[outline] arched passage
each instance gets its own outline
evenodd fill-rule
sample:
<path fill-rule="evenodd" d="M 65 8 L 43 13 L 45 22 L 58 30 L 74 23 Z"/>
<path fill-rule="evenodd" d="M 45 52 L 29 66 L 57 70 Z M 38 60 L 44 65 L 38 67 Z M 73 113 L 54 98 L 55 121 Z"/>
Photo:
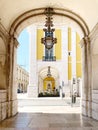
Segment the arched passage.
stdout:
<path fill-rule="evenodd" d="M 39 9 L 35 9 L 27 12 L 19 16 L 13 23 L 10 29 L 10 35 L 16 39 L 21 31 L 22 31 L 22 29 L 33 23 L 34 24 L 38 22 L 39 20 L 39 18 L 43 21 L 42 19 L 44 18 L 44 9 L 46 8 L 41 8 Z M 65 22 L 66 24 L 65 18 L 68 18 L 69 22 L 70 20 L 70 25 L 72 21 L 73 24 L 70 26 L 74 25 L 76 25 L 72 27 L 76 28 L 74 27 L 76 27 L 77 30 L 79 30 L 81 36 L 81 40 L 83 37 L 87 37 L 89 33 L 89 30 L 85 22 L 80 16 L 76 14 L 71 11 L 63 9 L 54 8 L 54 17 L 56 20 L 57 22 L 58 17 L 61 18 L 59 22 L 59 24 L 62 20 L 62 18 L 64 18 L 63 21 L 65 21 L 64 24 Z M 89 72 L 87 71 L 84 72 L 86 73 L 82 73 L 85 75 Z M 13 44 L 14 46 L 14 42 L 13 40 Z M 87 59 L 87 55 L 85 55 L 86 57 Z M 14 59 L 16 58 L 14 57 L 13 57 Z M 85 87 L 85 82 L 84 85 Z M 13 78 L 15 78 L 14 76 Z M 15 54 L 15 51 L 14 52 Z"/>
<path fill-rule="evenodd" d="M 51 76 L 49 76 L 51 77 L 47 76 L 48 66 L 47 66 L 43 68 L 39 68 L 38 81 L 39 82 L 38 87 L 38 93 L 40 94 L 41 93 L 45 93 L 46 92 L 52 94 L 54 90 L 58 89 L 57 90 L 59 89 L 59 83 L 60 85 L 59 80 L 59 73 L 57 69 L 55 67 L 51 66 L 50 65 L 51 71 Z"/>

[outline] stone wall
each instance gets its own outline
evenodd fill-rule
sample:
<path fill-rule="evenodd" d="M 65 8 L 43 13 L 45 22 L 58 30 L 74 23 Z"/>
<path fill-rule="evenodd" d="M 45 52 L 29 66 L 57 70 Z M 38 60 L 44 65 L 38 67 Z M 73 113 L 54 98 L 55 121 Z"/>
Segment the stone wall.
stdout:
<path fill-rule="evenodd" d="M 96 119 L 97 121 L 98 119 L 98 23 L 93 30 L 90 35 L 91 44 L 92 54 L 92 118 Z"/>
<path fill-rule="evenodd" d="M 1 24 L 0 22 L 0 121 L 1 121 L 9 117 L 14 116 L 17 112 L 17 95 L 16 86 L 15 84 L 16 80 L 14 79 L 16 79 L 15 75 L 16 75 L 15 71 L 16 61 L 16 51 L 15 51 L 17 47 L 18 43 L 16 39 L 15 38 L 10 36 L 5 29 Z"/>
<path fill-rule="evenodd" d="M 92 116 L 93 118 L 98 120 L 98 90 L 92 90 Z"/>
<path fill-rule="evenodd" d="M 7 116 L 7 104 L 8 106 L 7 99 L 7 94 L 6 90 L 0 90 L 0 121 L 5 119 Z"/>
<path fill-rule="evenodd" d="M 17 100 L 9 101 L 7 101 L 7 91 L 5 90 L 0 90 L 0 121 L 1 121 L 16 114 L 17 112 Z"/>

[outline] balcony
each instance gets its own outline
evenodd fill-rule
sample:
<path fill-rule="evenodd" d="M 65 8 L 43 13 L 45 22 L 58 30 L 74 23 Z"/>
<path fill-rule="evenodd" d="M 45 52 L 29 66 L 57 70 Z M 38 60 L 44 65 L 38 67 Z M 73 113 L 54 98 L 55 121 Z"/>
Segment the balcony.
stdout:
<path fill-rule="evenodd" d="M 43 56 L 42 59 L 42 61 L 56 61 L 56 56 L 53 56 L 49 57 Z"/>

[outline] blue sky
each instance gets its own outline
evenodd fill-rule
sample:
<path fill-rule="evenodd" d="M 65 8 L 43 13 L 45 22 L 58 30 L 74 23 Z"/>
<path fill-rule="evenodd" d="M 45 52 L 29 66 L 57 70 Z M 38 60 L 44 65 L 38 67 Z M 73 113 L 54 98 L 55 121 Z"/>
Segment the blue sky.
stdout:
<path fill-rule="evenodd" d="M 18 42 L 20 43 L 17 50 L 17 64 L 18 64 L 22 67 L 26 69 L 28 72 L 29 70 L 29 35 L 27 31 L 27 29 L 24 29 L 20 34 L 18 38 Z"/>

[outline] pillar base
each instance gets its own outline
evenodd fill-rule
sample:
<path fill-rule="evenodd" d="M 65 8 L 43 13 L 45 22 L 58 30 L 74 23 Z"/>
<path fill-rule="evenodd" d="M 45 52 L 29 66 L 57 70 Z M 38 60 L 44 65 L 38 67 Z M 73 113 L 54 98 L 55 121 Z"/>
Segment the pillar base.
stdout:
<path fill-rule="evenodd" d="M 33 98 L 37 98 L 38 96 L 38 88 L 35 86 L 33 86 L 29 85 L 28 88 L 27 94 L 28 92 L 28 97 Z"/>

